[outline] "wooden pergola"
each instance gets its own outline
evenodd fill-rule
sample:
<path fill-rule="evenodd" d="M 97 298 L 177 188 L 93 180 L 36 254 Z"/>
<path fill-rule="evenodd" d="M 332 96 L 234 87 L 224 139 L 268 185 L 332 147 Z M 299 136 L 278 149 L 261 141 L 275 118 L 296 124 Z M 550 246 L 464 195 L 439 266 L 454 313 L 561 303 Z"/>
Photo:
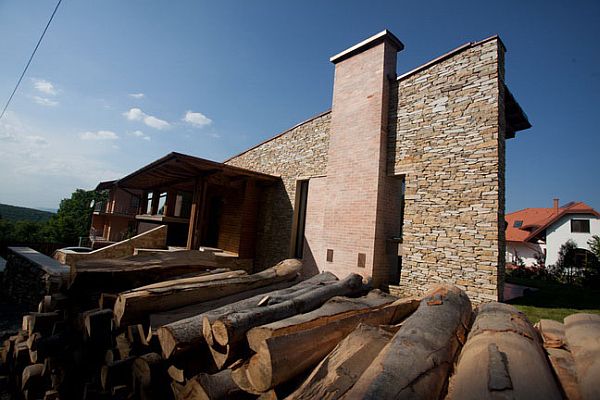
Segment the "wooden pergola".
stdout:
<path fill-rule="evenodd" d="M 209 191 L 209 185 L 242 185 L 244 191 L 241 214 L 240 228 L 242 232 L 247 232 L 250 228 L 255 230 L 257 199 L 257 186 L 266 185 L 279 181 L 278 177 L 220 163 L 175 152 L 173 152 L 116 181 L 116 186 L 127 189 L 137 189 L 153 193 L 150 209 L 146 209 L 147 203 L 142 200 L 140 214 L 157 214 L 159 197 L 157 193 L 167 193 L 166 201 L 161 217 L 163 221 L 168 222 L 176 219 L 173 215 L 176 193 L 182 191 L 192 193 L 192 198 L 187 240 L 187 249 L 196 249 L 200 246 L 202 239 L 202 227 L 205 223 L 207 218 L 207 195 Z M 157 218 L 153 218 L 155 222 L 160 222 Z"/>

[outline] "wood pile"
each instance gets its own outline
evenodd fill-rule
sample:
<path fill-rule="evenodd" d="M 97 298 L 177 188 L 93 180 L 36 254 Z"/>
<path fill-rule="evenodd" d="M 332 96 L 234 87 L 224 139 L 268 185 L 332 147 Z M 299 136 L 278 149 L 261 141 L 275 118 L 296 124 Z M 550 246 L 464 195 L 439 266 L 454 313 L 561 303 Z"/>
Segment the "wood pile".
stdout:
<path fill-rule="evenodd" d="M 0 385 L 8 386 L 17 399 L 165 399 L 184 400 L 207 399 L 437 399 L 547 398 L 598 399 L 600 316 L 577 314 L 566 318 L 564 323 L 542 320 L 535 328 L 513 306 L 497 303 L 482 304 L 473 311 L 467 294 L 452 285 L 438 285 L 420 299 L 395 297 L 367 286 L 359 275 L 351 274 L 341 279 L 327 272 L 300 281 L 302 264 L 297 260 L 287 260 L 256 274 L 213 268 L 192 273 L 178 264 L 176 268 L 184 275 L 168 274 L 161 280 L 160 267 L 143 268 L 143 285 L 133 287 L 135 266 L 127 265 L 127 273 L 122 275 L 115 261 L 109 265 L 114 281 L 102 292 L 90 276 L 77 282 L 76 291 L 44 297 L 37 310 L 24 316 L 22 329 L 4 342 L 1 352 Z M 92 272 L 108 282 L 104 272 Z"/>

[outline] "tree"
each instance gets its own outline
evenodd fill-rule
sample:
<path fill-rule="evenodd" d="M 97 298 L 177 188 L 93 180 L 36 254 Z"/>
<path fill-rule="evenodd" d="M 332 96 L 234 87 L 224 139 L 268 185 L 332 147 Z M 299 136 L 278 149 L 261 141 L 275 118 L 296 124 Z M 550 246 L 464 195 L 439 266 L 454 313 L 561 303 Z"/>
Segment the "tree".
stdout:
<path fill-rule="evenodd" d="M 78 188 L 69 199 L 63 199 L 56 214 L 52 216 L 48 222 L 47 229 L 47 235 L 50 240 L 54 242 L 72 245 L 78 244 L 79 238 L 88 236 L 91 223 L 92 210 L 91 205 L 92 201 L 101 201 L 105 199 L 106 195 L 92 191 L 86 191 Z"/>
<path fill-rule="evenodd" d="M 595 255 L 598 260 L 600 260 L 600 236 L 596 235 L 593 235 L 591 239 L 587 242 L 590 248 L 590 251 Z"/>
<path fill-rule="evenodd" d="M 576 265 L 576 256 L 577 244 L 572 240 L 570 239 L 559 248 L 558 259 L 555 265 L 551 267 L 551 274 L 558 280 L 569 284 L 573 284 L 578 273 L 579 266 Z"/>

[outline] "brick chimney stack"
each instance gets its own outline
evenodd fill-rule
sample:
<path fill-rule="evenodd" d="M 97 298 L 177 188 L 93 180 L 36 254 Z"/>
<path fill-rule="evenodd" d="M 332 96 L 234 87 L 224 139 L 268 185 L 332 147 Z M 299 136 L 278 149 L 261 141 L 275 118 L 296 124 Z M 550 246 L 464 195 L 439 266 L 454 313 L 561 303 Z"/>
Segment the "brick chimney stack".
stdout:
<path fill-rule="evenodd" d="M 398 179 L 388 178 L 386 169 L 387 153 L 389 93 L 390 85 L 396 78 L 396 53 L 403 49 L 403 44 L 387 29 L 329 59 L 335 66 L 330 139 L 327 171 L 328 201 L 324 218 L 325 244 L 328 255 L 327 269 L 341 276 L 351 272 L 373 277 L 375 285 L 386 280 L 389 273 L 384 255 L 386 250 L 386 239 L 399 231 L 399 227 L 387 228 L 389 221 L 399 221 L 399 217 L 387 218 L 386 212 L 393 208 L 389 194 L 396 193 L 395 198 L 399 198 Z"/>
<path fill-rule="evenodd" d="M 553 205 L 555 214 L 558 214 L 559 206 L 559 198 L 554 198 L 553 201 Z"/>

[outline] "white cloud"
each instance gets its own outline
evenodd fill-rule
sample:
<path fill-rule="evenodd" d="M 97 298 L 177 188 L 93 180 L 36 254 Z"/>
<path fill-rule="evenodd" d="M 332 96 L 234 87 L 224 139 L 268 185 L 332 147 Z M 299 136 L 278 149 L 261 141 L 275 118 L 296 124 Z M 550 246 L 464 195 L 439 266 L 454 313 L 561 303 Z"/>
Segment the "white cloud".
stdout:
<path fill-rule="evenodd" d="M 193 125 L 197 127 L 202 127 L 210 125 L 213 121 L 207 117 L 203 114 L 199 112 L 197 112 L 187 111 L 185 115 L 182 120 Z"/>
<path fill-rule="evenodd" d="M 138 130 L 134 131 L 129 133 L 129 134 L 136 137 L 149 141 L 151 140 L 150 136 L 149 136 L 145 134 L 141 130 Z"/>
<path fill-rule="evenodd" d="M 58 101 L 52 100 L 48 98 L 44 97 L 36 96 L 32 96 L 33 100 L 38 104 L 43 106 L 52 107 L 56 106 L 60 103 Z"/>
<path fill-rule="evenodd" d="M 129 96 L 136 99 L 140 99 L 145 97 L 145 94 L 143 93 L 133 93 L 129 94 Z"/>
<path fill-rule="evenodd" d="M 111 131 L 105 130 L 100 130 L 95 132 L 89 131 L 84 132 L 80 134 L 80 138 L 83 140 L 116 140 L 119 138 L 117 134 Z"/>
<path fill-rule="evenodd" d="M 149 115 L 145 113 L 139 108 L 132 108 L 123 114 L 128 120 L 135 121 L 143 121 L 146 125 L 155 129 L 161 130 L 170 127 L 170 123 L 166 121 L 153 116 Z"/>
<path fill-rule="evenodd" d="M 34 86 L 35 89 L 47 95 L 51 95 L 53 96 L 57 94 L 58 92 L 57 90 L 52 83 L 46 80 L 42 79 L 34 79 L 36 78 L 32 79 Z"/>

